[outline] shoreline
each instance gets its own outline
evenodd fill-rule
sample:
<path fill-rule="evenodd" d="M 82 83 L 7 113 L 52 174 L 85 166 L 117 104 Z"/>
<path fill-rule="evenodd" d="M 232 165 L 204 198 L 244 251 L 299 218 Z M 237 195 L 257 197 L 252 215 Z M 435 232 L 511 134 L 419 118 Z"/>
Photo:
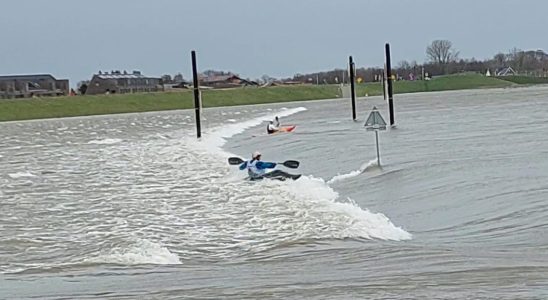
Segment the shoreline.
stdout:
<path fill-rule="evenodd" d="M 191 90 L 177 92 L 166 92 L 135 94 L 122 94 L 91 96 L 70 96 L 51 98 L 9 99 L 0 100 L 0 122 L 26 121 L 78 117 L 88 117 L 104 115 L 153 112 L 177 110 L 194 110 L 193 94 Z M 203 108 L 272 104 L 291 103 L 345 99 L 340 96 L 338 85 L 301 85 L 299 86 L 284 86 L 261 88 L 242 88 L 226 90 L 206 90 L 202 92 Z M 515 88 L 526 88 L 547 85 L 543 83 L 519 83 L 474 74 L 448 76 L 429 81 L 395 82 L 395 89 L 394 96 L 406 94 L 472 90 Z M 356 99 L 360 100 L 382 95 L 382 88 L 380 83 L 356 84 Z"/>
<path fill-rule="evenodd" d="M 193 112 L 194 108 L 185 108 L 181 109 L 161 110 L 156 110 L 136 112 L 126 112 L 103 114 L 68 116 L 44 118 L 14 120 L 0 121 L 0 125 L 4 124 L 24 122 L 34 122 L 53 121 L 63 119 L 76 119 L 81 118 L 85 119 L 98 118 L 111 115 L 128 115 L 149 114 L 166 113 L 179 111 L 184 112 Z M 548 85 L 541 85 L 537 84 L 535 85 L 517 85 L 505 87 L 497 87 L 493 88 L 489 87 L 483 88 L 477 88 L 454 90 L 447 90 L 422 92 L 402 93 L 397 95 L 414 95 L 438 93 L 447 93 L 467 91 L 481 91 L 490 90 L 497 91 L 510 88 L 513 89 L 525 89 L 543 87 L 548 87 Z M 246 106 L 251 105 L 256 106 L 279 105 L 286 103 L 299 104 L 318 102 L 337 101 L 349 101 L 351 98 L 327 98 L 323 99 L 317 99 L 299 100 L 278 102 L 266 103 L 251 103 L 239 105 L 218 106 L 208 107 L 206 109 L 220 109 L 226 107 Z M 375 99 L 377 98 L 382 99 L 382 95 L 373 95 L 375 96 L 356 97 L 356 101 L 366 101 L 369 99 Z"/>

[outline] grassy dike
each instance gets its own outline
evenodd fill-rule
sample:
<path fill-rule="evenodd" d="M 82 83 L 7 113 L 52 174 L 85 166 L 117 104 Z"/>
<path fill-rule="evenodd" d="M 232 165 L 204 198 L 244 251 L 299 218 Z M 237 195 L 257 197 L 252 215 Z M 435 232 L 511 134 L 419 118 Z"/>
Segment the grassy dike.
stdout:
<path fill-rule="evenodd" d="M 129 94 L 119 94 L 88 96 L 56 97 L 25 99 L 18 99 L 0 100 L 0 121 L 22 120 L 48 118 L 80 116 L 135 112 L 169 110 L 194 108 L 193 92 L 188 90 L 180 92 L 168 92 Z M 261 88 L 248 88 L 221 90 L 202 90 L 203 107 L 211 107 L 269 103 L 284 102 L 300 100 L 337 98 L 338 87 L 334 85 L 328 85 L 316 86 L 309 85 L 305 86 L 292 86 Z"/>
<path fill-rule="evenodd" d="M 193 91 L 178 92 L 85 96 L 21 99 L 0 100 L 0 121 L 6 121 L 93 115 L 120 113 L 154 111 L 193 108 Z M 302 85 L 298 86 L 280 86 L 264 88 L 257 88 L 253 87 L 222 90 L 202 90 L 203 107 L 211 107 L 269 103 L 337 98 L 340 94 L 338 85 Z M 400 81 L 394 82 L 394 94 L 435 91 L 499 87 L 514 85 L 544 83 L 548 83 L 544 81 L 537 82 L 526 78 L 516 78 L 512 81 L 474 74 L 439 77 L 429 81 Z M 382 87 L 380 83 L 366 83 L 356 85 L 356 93 L 359 97 L 366 96 L 382 95 Z"/>

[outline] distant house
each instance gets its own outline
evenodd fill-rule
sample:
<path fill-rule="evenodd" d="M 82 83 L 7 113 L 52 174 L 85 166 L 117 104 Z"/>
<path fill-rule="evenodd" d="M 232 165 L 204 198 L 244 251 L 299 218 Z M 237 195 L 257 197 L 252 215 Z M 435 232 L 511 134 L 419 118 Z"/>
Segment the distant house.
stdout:
<path fill-rule="evenodd" d="M 189 82 L 183 81 L 182 82 L 176 83 L 162 83 L 163 90 L 166 91 L 174 91 L 182 89 L 187 89 L 191 88 L 191 84 Z"/>
<path fill-rule="evenodd" d="M 285 85 L 295 85 L 308 84 L 312 84 L 310 83 L 305 83 L 300 81 L 292 80 L 284 80 L 280 82 L 282 83 L 280 84 Z"/>
<path fill-rule="evenodd" d="M 113 71 L 109 74 L 100 72 L 94 75 L 91 80 L 85 93 L 90 95 L 110 93 L 127 93 L 150 92 L 155 92 L 161 90 L 160 78 L 150 77 L 143 76 L 140 71 L 134 71 L 129 75 L 125 70 L 123 73 L 119 71 Z"/>
<path fill-rule="evenodd" d="M 280 82 L 273 81 L 270 81 L 266 82 L 259 87 L 268 87 L 279 86 L 280 84 Z"/>
<path fill-rule="evenodd" d="M 69 81 L 65 79 L 59 80 L 48 74 L 39 74 L 37 75 L 22 75 L 0 76 L 0 98 L 27 98 L 37 96 L 53 96 L 68 95 L 69 91 Z"/>
<path fill-rule="evenodd" d="M 164 91 L 176 91 L 182 89 L 189 89 L 191 85 L 191 83 L 183 79 L 183 77 L 180 73 L 171 78 L 171 76 L 169 75 L 165 75 L 161 77 L 160 84 L 161 84 Z"/>
<path fill-rule="evenodd" d="M 496 70 L 496 76 L 510 76 L 517 75 L 517 73 L 510 67 L 506 67 L 499 70 Z"/>
<path fill-rule="evenodd" d="M 281 80 L 276 80 L 270 81 L 262 85 L 261 87 L 277 86 L 292 85 L 311 85 L 312 83 L 297 81 L 299 80 L 283 79 Z"/>
<path fill-rule="evenodd" d="M 247 86 L 258 86 L 258 83 L 256 82 L 243 79 L 234 74 L 225 75 L 205 76 L 200 77 L 200 85 L 203 86 L 217 88 L 229 88 Z"/>

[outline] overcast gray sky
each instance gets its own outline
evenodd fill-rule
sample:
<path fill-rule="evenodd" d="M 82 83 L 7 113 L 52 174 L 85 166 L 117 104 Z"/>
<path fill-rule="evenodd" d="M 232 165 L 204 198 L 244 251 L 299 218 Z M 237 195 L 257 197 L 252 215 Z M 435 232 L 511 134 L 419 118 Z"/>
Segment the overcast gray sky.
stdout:
<path fill-rule="evenodd" d="M 463 58 L 488 59 L 499 51 L 506 52 L 514 47 L 525 50 L 548 49 L 547 29 L 548 1 L 542 0 L 336 0 L 194 0 L 190 1 L 176 0 L 1 0 L 0 75 L 17 74 L 50 73 L 59 78 L 69 78 L 73 87 L 78 81 L 88 79 L 99 70 L 140 70 L 146 75 L 157 76 L 180 72 L 189 80 L 191 76 L 190 50 L 197 50 L 199 70 L 213 69 L 235 72 L 246 78 L 258 78 L 265 74 L 275 77 L 290 77 L 295 74 L 344 68 L 350 54 L 358 67 L 383 66 L 385 42 L 391 43 L 393 64 L 403 60 L 424 62 L 426 45 L 437 38 L 450 40 Z"/>

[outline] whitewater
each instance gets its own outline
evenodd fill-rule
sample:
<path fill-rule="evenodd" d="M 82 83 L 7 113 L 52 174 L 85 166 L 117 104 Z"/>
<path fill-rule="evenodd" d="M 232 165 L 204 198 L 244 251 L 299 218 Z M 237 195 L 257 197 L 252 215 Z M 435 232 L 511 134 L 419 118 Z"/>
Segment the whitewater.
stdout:
<path fill-rule="evenodd" d="M 359 121 L 350 120 L 350 103 L 340 99 L 254 106 L 211 108 L 204 110 L 202 139 L 197 139 L 191 110 L 0 123 L 3 138 L 0 142 L 0 298 L 136 298 L 315 299 L 375 299 L 442 298 L 545 299 L 548 274 L 545 231 L 548 224 L 547 143 L 542 134 L 546 129 L 548 87 L 398 95 L 396 109 L 397 127 L 379 133 L 382 167 L 377 164 L 374 135 L 362 126 L 373 105 L 386 117 L 386 103 L 379 97 L 358 99 Z M 299 169 L 277 168 L 304 176 L 295 181 L 245 181 L 246 173 L 226 162 L 231 155 L 247 159 L 258 149 L 266 161 L 299 160 Z M 266 124 L 277 115 L 284 124 L 297 124 L 293 133 L 266 135 Z"/>

